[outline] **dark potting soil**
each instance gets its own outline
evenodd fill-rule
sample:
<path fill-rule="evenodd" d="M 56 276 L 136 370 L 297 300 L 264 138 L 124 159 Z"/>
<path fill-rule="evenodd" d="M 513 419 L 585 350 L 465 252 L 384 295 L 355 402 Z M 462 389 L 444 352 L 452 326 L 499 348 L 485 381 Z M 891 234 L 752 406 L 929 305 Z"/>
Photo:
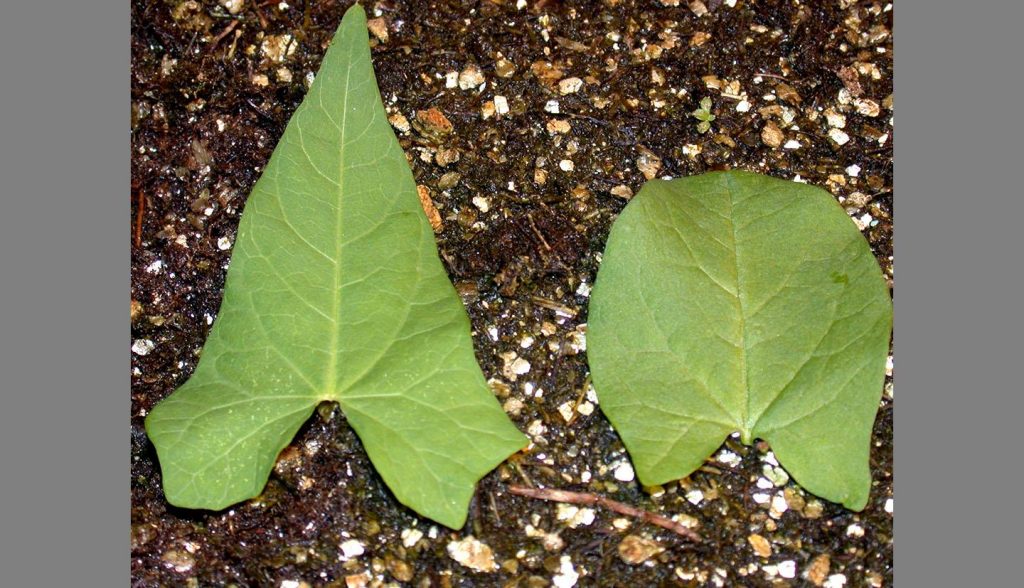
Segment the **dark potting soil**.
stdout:
<path fill-rule="evenodd" d="M 132 3 L 132 579 L 135 586 L 701 586 L 887 586 L 892 584 L 892 382 L 889 376 L 874 430 L 872 500 L 860 514 L 815 498 L 774 469 L 770 448 L 727 442 L 700 471 L 676 483 L 645 490 L 626 472 L 624 447 L 588 394 L 585 342 L 586 305 L 610 224 L 647 177 L 695 175 L 712 169 L 741 168 L 817 184 L 834 194 L 864 231 L 887 277 L 892 278 L 892 4 L 884 2 L 719 1 L 383 1 L 365 6 L 372 21 L 373 59 L 381 92 L 418 183 L 428 188 L 443 222 L 437 237 L 443 260 L 470 313 L 478 358 L 499 400 L 534 445 L 482 479 L 465 528 L 455 532 L 419 518 L 392 498 L 338 409 L 323 405 L 283 454 L 262 496 L 217 513 L 171 508 L 163 498 L 158 462 L 142 427 L 145 414 L 191 374 L 218 306 L 240 212 L 287 121 L 301 100 L 348 2 L 176 1 L 142 0 Z M 596 507 L 592 522 L 564 507 L 509 494 L 510 483 L 590 492 L 668 516 L 677 515 L 705 538 L 698 546 L 664 529 Z M 470 537 L 490 547 L 498 571 L 477 572 L 449 556 L 449 544 Z M 409 122 L 433 107 L 454 126 L 446 136 Z M 701 134 L 691 114 L 705 95 L 712 99 L 712 129 Z M 530 363 L 521 375 L 509 367 L 519 357 Z"/>

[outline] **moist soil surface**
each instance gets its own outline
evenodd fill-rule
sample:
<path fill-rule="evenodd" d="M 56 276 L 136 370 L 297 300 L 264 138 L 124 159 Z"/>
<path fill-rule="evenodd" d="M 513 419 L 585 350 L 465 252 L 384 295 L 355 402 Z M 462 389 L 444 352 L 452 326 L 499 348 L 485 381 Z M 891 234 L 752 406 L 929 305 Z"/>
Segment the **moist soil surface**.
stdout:
<path fill-rule="evenodd" d="M 440 215 L 438 248 L 471 316 L 477 356 L 496 396 L 533 445 L 482 478 L 465 527 L 455 532 L 418 517 L 391 497 L 338 408 L 322 405 L 281 456 L 263 495 L 218 513 L 170 507 L 163 497 L 158 461 L 143 428 L 144 415 L 190 376 L 217 310 L 240 212 L 293 111 L 297 107 L 349 2 L 174 1 L 142 0 L 132 3 L 132 578 L 134 586 L 766 586 L 770 585 L 889 586 L 893 580 L 892 368 L 875 423 L 871 461 L 873 486 L 868 507 L 859 514 L 806 493 L 777 469 L 768 446 L 744 447 L 731 438 L 690 478 L 647 489 L 629 475 L 623 445 L 593 401 L 585 356 L 586 307 L 610 224 L 647 178 L 689 176 L 716 169 L 745 169 L 825 187 L 843 204 L 869 241 L 887 278 L 892 279 L 892 4 L 883 2 L 719 1 L 383 1 L 368 5 L 373 60 L 382 96 L 418 184 L 426 187 Z M 703 535 L 699 545 L 663 528 L 598 507 L 570 519 L 571 509 L 509 493 L 512 484 L 588 492 L 676 519 Z M 467 539 L 489 546 L 497 570 L 481 573 L 449 556 L 450 543 Z M 415 122 L 417 111 L 438 110 L 454 127 L 447 135 Z M 705 96 L 711 99 L 711 129 L 701 133 L 693 113 Z M 518 356 L 529 361 L 529 371 L 519 375 L 508 366 Z"/>

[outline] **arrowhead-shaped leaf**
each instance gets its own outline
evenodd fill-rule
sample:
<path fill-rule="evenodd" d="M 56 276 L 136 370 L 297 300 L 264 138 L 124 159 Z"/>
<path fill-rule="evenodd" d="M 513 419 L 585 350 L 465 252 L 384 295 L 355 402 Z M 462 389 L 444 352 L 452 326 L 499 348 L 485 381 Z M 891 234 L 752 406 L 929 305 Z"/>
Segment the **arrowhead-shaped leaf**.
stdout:
<path fill-rule="evenodd" d="M 881 395 L 892 318 L 891 301 L 878 265 L 862 235 L 831 195 L 820 188 L 733 170 L 674 180 L 649 182 L 622 212 L 612 229 L 591 298 L 588 356 L 601 407 L 622 437 L 644 485 L 653 485 L 688 476 L 736 430 L 746 444 L 759 437 L 770 443 L 780 462 L 806 490 L 855 510 L 865 507 L 870 487 L 869 454 L 872 426 Z"/>
<path fill-rule="evenodd" d="M 462 527 L 477 479 L 527 443 L 493 398 L 474 356 L 468 317 L 442 266 L 404 154 L 387 122 L 372 69 L 364 11 L 357 5 L 347 11 L 312 87 L 293 117 L 248 200 L 241 220 L 220 311 L 192 378 L 150 412 L 145 425 L 159 455 L 167 501 L 182 507 L 219 509 L 261 493 L 277 456 L 320 402 L 337 400 L 377 469 L 398 500 L 427 517 L 454 528 Z"/>

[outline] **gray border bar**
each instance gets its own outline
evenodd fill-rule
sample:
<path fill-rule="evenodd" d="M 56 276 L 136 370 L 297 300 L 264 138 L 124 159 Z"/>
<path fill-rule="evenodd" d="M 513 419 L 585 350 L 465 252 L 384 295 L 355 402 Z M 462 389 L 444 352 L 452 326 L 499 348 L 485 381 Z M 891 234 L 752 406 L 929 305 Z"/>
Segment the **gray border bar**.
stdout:
<path fill-rule="evenodd" d="M 118 586 L 129 578 L 130 487 L 128 482 L 129 354 L 129 237 L 126 220 L 129 198 L 128 116 L 129 112 L 130 10 L 125 2 L 16 2 L 5 5 L 0 22 L 0 296 L 0 584 L 6 586 Z"/>

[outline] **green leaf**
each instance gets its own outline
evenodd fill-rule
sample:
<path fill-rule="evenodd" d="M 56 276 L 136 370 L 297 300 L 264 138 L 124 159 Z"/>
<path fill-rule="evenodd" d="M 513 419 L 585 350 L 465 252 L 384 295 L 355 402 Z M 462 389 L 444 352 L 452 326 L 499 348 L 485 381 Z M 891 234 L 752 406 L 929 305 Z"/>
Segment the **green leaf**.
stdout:
<path fill-rule="evenodd" d="M 877 263 L 865 239 L 831 195 L 819 188 L 737 170 L 667 181 L 650 180 L 628 205 L 612 228 L 591 298 L 588 356 L 601 407 L 621 436 L 644 485 L 659 484 L 689 475 L 735 431 L 747 445 L 757 437 L 768 441 L 781 464 L 810 492 L 858 511 L 865 506 L 870 488 L 869 455 L 872 426 L 881 395 L 892 320 L 891 299 Z"/>
<path fill-rule="evenodd" d="M 357 5 L 347 11 L 312 87 L 293 117 L 248 200 L 239 227 L 220 311 L 192 378 L 150 412 L 145 425 L 160 458 L 167 501 L 184 508 L 220 509 L 260 494 L 279 454 L 321 401 L 337 401 L 377 469 L 398 500 L 427 517 L 454 528 L 462 527 L 477 479 L 527 443 L 494 399 L 475 360 L 467 314 L 441 263 L 404 154 L 388 123 L 373 73 L 364 10 Z"/>

